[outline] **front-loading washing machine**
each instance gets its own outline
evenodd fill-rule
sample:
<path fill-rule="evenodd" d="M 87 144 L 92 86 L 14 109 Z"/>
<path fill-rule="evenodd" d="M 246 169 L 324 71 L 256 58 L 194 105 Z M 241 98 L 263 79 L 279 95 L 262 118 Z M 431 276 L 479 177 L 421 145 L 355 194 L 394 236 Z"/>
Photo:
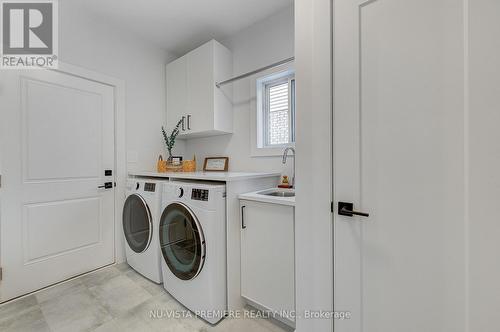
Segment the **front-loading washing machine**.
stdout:
<path fill-rule="evenodd" d="M 178 182 L 164 183 L 163 200 L 163 211 L 160 219 L 159 238 L 162 257 L 161 265 L 165 289 L 182 304 L 197 315 L 212 324 L 216 323 L 224 317 L 227 311 L 226 286 L 226 196 L 224 184 L 201 182 Z"/>
<path fill-rule="evenodd" d="M 158 239 L 159 220 L 161 212 L 162 185 L 165 181 L 145 179 L 137 179 L 129 178 L 126 184 L 126 199 L 124 205 L 122 218 L 125 241 L 125 247 L 127 263 L 135 270 L 147 278 L 159 284 L 162 283 L 161 262 L 161 257 Z"/>

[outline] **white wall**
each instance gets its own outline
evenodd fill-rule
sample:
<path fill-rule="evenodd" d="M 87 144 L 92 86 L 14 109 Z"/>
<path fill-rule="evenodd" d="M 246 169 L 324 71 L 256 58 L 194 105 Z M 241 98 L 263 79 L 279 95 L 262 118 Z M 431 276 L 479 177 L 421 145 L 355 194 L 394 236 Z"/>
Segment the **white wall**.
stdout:
<path fill-rule="evenodd" d="M 156 161 L 160 153 L 166 155 L 161 133 L 161 126 L 166 120 L 165 106 L 166 102 L 165 91 L 165 65 L 174 58 L 163 50 L 144 42 L 140 38 L 100 20 L 79 7 L 77 2 L 61 0 L 59 4 L 59 57 L 61 61 L 123 80 L 125 84 L 126 144 L 129 157 L 127 165 L 128 171 L 141 170 L 152 170 L 156 168 Z M 116 261 L 120 262 L 125 260 L 120 214 L 123 202 L 117 204 L 116 226 L 115 230 L 116 246 Z M 117 194 L 122 194 L 119 183 Z M 181 150 L 184 145 L 180 144 Z"/>
<path fill-rule="evenodd" d="M 140 38 L 110 25 L 96 18 L 78 6 L 77 2 L 64 0 L 59 2 L 59 52 L 61 61 L 89 69 L 124 80 L 126 85 L 126 137 L 129 156 L 128 170 L 142 170 L 155 168 L 157 158 L 159 153 L 165 154 L 161 133 L 161 126 L 165 121 L 165 64 L 172 60 L 173 56 L 161 49 L 143 42 Z M 136 162 L 133 154 L 137 154 Z"/>
<path fill-rule="evenodd" d="M 281 172 L 283 168 L 280 156 L 270 157 L 251 157 L 250 128 L 252 100 L 251 85 L 255 83 L 255 77 L 241 80 L 233 84 L 234 133 L 229 135 L 187 140 L 185 157 L 191 159 L 195 153 L 198 161 L 198 168 L 202 167 L 203 159 L 207 156 L 230 156 L 230 171 L 274 171 Z M 220 41 L 233 52 L 233 74 L 238 75 L 289 57 L 294 56 L 294 14 L 292 6 L 245 29 L 225 40 Z M 292 167 L 290 160 L 287 167 Z"/>

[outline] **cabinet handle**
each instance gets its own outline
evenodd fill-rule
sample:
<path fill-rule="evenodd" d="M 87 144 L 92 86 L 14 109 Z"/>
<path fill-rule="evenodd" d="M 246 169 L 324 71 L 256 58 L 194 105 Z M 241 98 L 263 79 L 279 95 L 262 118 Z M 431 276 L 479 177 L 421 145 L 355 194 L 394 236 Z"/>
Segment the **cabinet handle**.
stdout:
<path fill-rule="evenodd" d="M 187 117 L 183 116 L 182 117 L 182 131 L 185 131 L 185 118 Z"/>
<path fill-rule="evenodd" d="M 241 225 L 242 229 L 245 229 L 246 227 L 244 220 L 244 208 L 247 206 L 241 206 Z"/>
<path fill-rule="evenodd" d="M 187 129 L 190 130 L 191 130 L 190 123 L 191 115 L 188 115 L 187 118 Z"/>

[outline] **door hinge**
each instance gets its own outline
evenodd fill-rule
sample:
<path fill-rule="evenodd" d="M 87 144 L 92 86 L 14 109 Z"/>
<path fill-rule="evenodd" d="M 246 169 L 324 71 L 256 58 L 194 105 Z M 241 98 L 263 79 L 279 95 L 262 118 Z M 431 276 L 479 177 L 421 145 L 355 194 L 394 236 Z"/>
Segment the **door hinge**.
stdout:
<path fill-rule="evenodd" d="M 0 189 L 1 187 L 1 174 L 0 176 Z"/>
<path fill-rule="evenodd" d="M 3 278 L 3 268 L 0 267 L 0 282 Z"/>
<path fill-rule="evenodd" d="M 331 213 L 335 212 L 334 211 L 334 203 L 335 202 L 331 201 Z"/>

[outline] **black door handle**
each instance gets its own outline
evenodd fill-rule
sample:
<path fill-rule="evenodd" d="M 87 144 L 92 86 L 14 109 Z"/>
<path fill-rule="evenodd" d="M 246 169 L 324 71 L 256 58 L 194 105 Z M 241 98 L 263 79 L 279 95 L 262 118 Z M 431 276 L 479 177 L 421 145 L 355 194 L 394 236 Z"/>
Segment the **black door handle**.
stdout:
<path fill-rule="evenodd" d="M 113 188 L 113 183 L 111 182 L 107 182 L 105 183 L 103 183 L 105 184 L 97 187 L 99 188 L 109 189 Z"/>
<path fill-rule="evenodd" d="M 366 217 L 369 217 L 369 213 L 362 212 L 356 211 L 353 210 L 353 203 L 347 202 L 339 202 L 338 205 L 338 213 L 339 215 L 353 217 L 354 215 Z"/>

